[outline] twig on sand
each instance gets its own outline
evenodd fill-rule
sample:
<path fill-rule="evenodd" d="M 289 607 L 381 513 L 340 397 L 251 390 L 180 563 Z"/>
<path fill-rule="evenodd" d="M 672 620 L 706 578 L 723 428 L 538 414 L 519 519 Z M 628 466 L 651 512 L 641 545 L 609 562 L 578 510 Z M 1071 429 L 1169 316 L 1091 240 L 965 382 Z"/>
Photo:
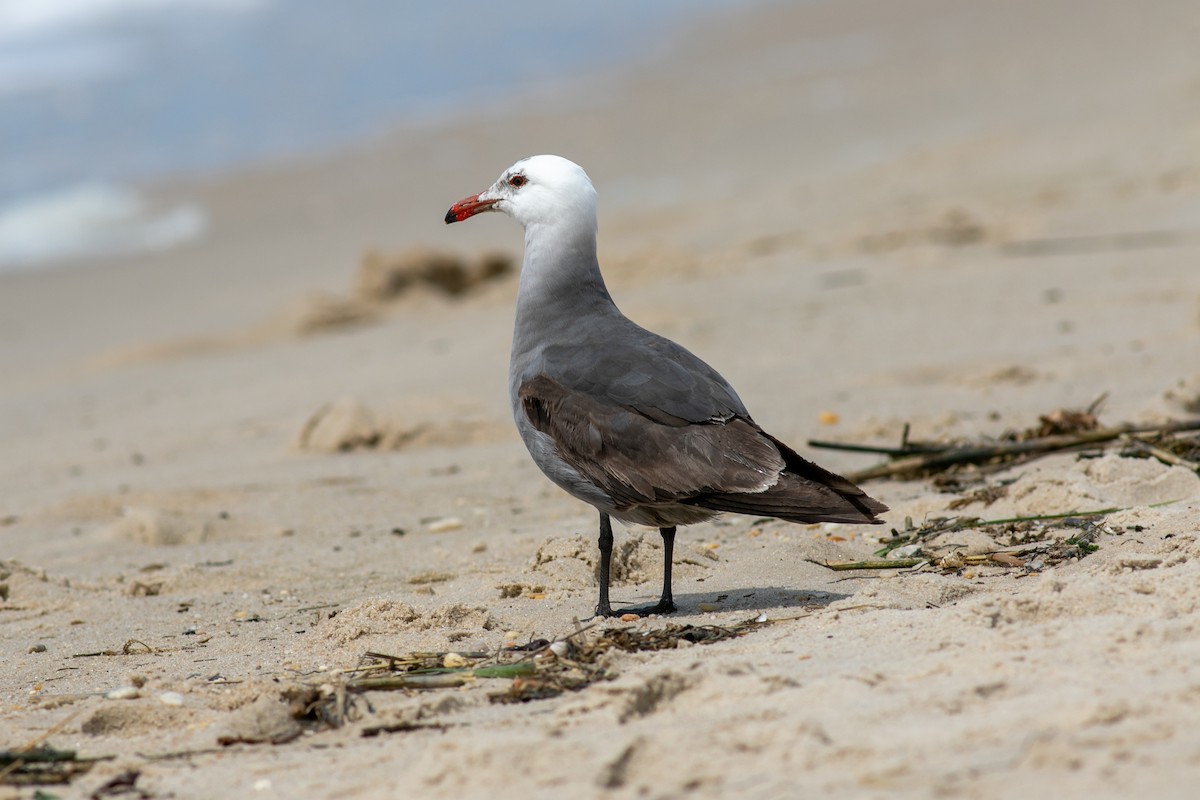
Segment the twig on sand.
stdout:
<path fill-rule="evenodd" d="M 394 690 L 401 689 L 431 689 L 452 688 L 462 686 L 475 679 L 484 678 L 512 678 L 534 674 L 536 668 L 532 662 L 519 662 L 511 664 L 498 664 L 473 668 L 456 669 L 418 674 L 406 674 L 358 678 L 346 682 L 346 689 L 352 691 Z"/>
<path fill-rule="evenodd" d="M 129 639 L 124 644 L 121 651 L 107 650 L 73 654 L 70 658 L 85 658 L 107 656 L 130 655 L 142 655 L 168 651 L 164 649 L 156 649 L 145 643 L 136 639 Z M 170 648 L 170 650 L 181 650 L 186 648 Z"/>
<path fill-rule="evenodd" d="M 18 748 L 0 750 L 0 785 L 68 784 L 74 777 L 88 772 L 96 762 L 111 760 L 116 756 L 103 756 L 87 758 L 78 757 L 75 750 L 60 750 L 43 744 L 50 736 L 60 731 L 82 712 L 82 708 L 69 714 L 33 739 Z"/>
<path fill-rule="evenodd" d="M 1146 453 L 1167 464 L 1180 466 L 1190 470 L 1200 472 L 1200 463 L 1186 459 L 1138 436 L 1131 434 L 1121 438 L 1132 448 Z"/>
<path fill-rule="evenodd" d="M 866 570 L 903 569 L 914 567 L 926 562 L 929 559 L 921 558 L 900 558 L 896 559 L 889 559 L 833 562 L 808 559 L 811 563 L 836 571 Z"/>
<path fill-rule="evenodd" d="M 1193 230 L 1178 229 L 1174 230 L 1149 230 L 1062 237 L 1019 240 L 1001 244 L 999 248 L 1001 254 L 1006 256 L 1025 257 L 1122 251 L 1187 245 L 1200 242 L 1200 233 Z"/>
<path fill-rule="evenodd" d="M 869 468 L 845 474 L 848 479 L 855 482 L 887 477 L 910 477 L 929 472 L 936 472 L 957 465 L 982 464 L 997 458 L 1039 455 L 1088 447 L 1124 438 L 1142 442 L 1147 453 L 1158 458 L 1169 457 L 1169 463 L 1198 468 L 1188 461 L 1144 442 L 1142 435 L 1150 434 L 1162 436 L 1183 432 L 1200 430 L 1200 420 L 1185 420 L 1155 425 L 1127 425 L 1036 437 L 1020 441 L 1006 441 L 984 444 L 954 445 L 915 445 L 906 442 L 901 448 L 877 448 L 865 445 L 836 443 L 811 440 L 809 446 L 858 452 L 876 452 L 894 456 L 892 460 Z"/>

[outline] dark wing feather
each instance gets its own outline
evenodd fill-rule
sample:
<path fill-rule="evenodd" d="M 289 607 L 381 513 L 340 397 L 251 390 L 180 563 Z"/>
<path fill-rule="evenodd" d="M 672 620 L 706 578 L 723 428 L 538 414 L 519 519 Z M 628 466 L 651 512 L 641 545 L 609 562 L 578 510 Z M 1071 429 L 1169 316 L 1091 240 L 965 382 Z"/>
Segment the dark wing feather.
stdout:
<path fill-rule="evenodd" d="M 832 522 L 882 524 L 876 515 L 887 511 L 888 507 L 859 491 L 856 495 L 842 494 L 825 485 L 802 478 L 785 471 L 775 485 L 760 493 L 718 493 L 697 497 L 688 502 L 712 510 L 778 518 L 799 523 Z"/>
<path fill-rule="evenodd" d="M 803 458 L 781 441 L 759 429 L 761 434 L 775 446 L 785 462 L 786 467 L 775 485 L 760 493 L 719 493 L 693 499 L 694 504 L 715 510 L 776 517 L 795 522 L 837 522 L 882 524 L 876 515 L 890 510 L 886 505 L 868 496 L 864 491 L 847 479 Z"/>
<path fill-rule="evenodd" d="M 879 523 L 875 515 L 889 510 L 846 479 L 809 462 L 749 420 L 741 418 L 695 424 L 656 408 L 645 410 L 614 404 L 568 388 L 541 374 L 520 385 L 519 396 L 524 413 L 534 427 L 552 438 L 560 457 L 624 508 L 653 503 L 679 502 L 713 510 L 776 517 L 797 522 L 840 522 Z"/>
<path fill-rule="evenodd" d="M 566 387 L 542 374 L 522 383 L 518 394 L 524 413 L 534 427 L 552 438 L 559 454 L 573 468 L 612 497 L 622 507 L 665 502 L 685 502 L 699 495 L 732 492 L 758 492 L 772 484 L 786 463 L 777 448 L 748 420 L 734 418 L 725 423 L 695 424 L 659 409 L 642 410 L 609 402 Z"/>

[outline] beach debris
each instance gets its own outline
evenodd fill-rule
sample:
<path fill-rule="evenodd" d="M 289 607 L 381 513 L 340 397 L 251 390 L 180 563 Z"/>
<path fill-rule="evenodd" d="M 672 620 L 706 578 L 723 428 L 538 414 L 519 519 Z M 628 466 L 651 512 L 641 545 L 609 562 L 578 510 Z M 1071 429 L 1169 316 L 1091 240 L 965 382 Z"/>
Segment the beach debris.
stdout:
<path fill-rule="evenodd" d="M 483 652 L 451 652 L 415 652 L 397 656 L 375 652 L 366 653 L 355 668 L 347 673 L 354 676 L 345 682 L 345 688 L 352 692 L 388 690 L 423 690 L 460 687 L 480 678 L 511 678 L 533 671 L 533 665 L 519 662 L 501 663 L 491 654 Z"/>
<path fill-rule="evenodd" d="M 632 626 L 610 627 L 596 631 L 586 628 L 556 642 L 546 642 L 527 655 L 536 666 L 533 674 L 515 679 L 506 690 L 488 695 L 492 703 L 520 703 L 553 697 L 568 691 L 577 691 L 595 682 L 614 678 L 616 674 L 607 655 L 612 651 L 637 652 L 665 650 L 699 644 L 710 644 L 739 637 L 773 622 L 760 615 L 728 626 L 710 625 L 671 624 L 657 628 L 640 628 Z"/>
<path fill-rule="evenodd" d="M 158 652 L 166 652 L 166 649 L 156 649 L 145 643 L 139 640 L 134 639 L 130 639 L 125 642 L 120 651 L 106 650 L 72 654 L 71 658 L 81 658 L 126 655 L 141 655 Z M 170 648 L 170 650 L 176 650 L 184 648 Z"/>
<path fill-rule="evenodd" d="M 939 443 L 910 441 L 906 424 L 899 446 L 892 447 L 816 440 L 807 441 L 810 447 L 886 455 L 889 460 L 869 468 L 845 474 L 853 483 L 882 478 L 908 479 L 931 477 L 944 481 L 960 480 L 968 474 L 977 477 L 1052 453 L 1087 450 L 1093 451 L 1115 446 L 1124 455 L 1156 458 L 1163 462 L 1200 472 L 1200 419 L 1174 420 L 1156 424 L 1139 425 L 1128 423 L 1107 427 L 1100 426 L 1096 413 L 1103 396 L 1084 409 L 1057 409 L 1039 417 L 1038 425 L 1021 431 L 1011 431 L 995 439 Z"/>
<path fill-rule="evenodd" d="M 418 286 L 428 287 L 448 296 L 456 297 L 513 272 L 515 260 L 506 253 L 492 252 L 485 253 L 471 261 L 456 253 L 416 248 L 398 253 L 390 253 L 377 250 L 368 251 L 362 258 L 355 280 L 354 293 L 360 299 L 372 302 L 385 302 L 393 300 Z"/>
<path fill-rule="evenodd" d="M 407 579 L 408 583 L 412 585 L 423 585 L 444 582 L 452 580 L 456 577 L 455 573 L 436 571 L 429 571 L 416 574 Z"/>
<path fill-rule="evenodd" d="M 1009 482 L 983 486 L 967 494 L 950 501 L 947 506 L 947 510 L 957 510 L 975 504 L 981 504 L 985 507 L 991 506 L 994 502 L 1008 495 Z"/>
<path fill-rule="evenodd" d="M 124 797 L 136 800 L 146 800 L 154 796 L 136 785 L 141 773 L 137 770 L 129 769 L 119 773 L 98 787 L 90 796 L 94 800 L 110 797 Z"/>
<path fill-rule="evenodd" d="M 970 516 L 932 516 L 919 527 L 914 526 L 911 519 L 906 519 L 904 531 L 892 529 L 890 538 L 880 541 L 884 545 L 873 554 L 878 558 L 858 561 L 809 561 L 835 571 L 906 569 L 914 571 L 933 569 L 946 574 L 966 575 L 965 569 L 982 566 L 1021 570 L 1023 574 L 1035 573 L 1068 561 L 1082 559 L 1099 549 L 1098 539 L 1103 535 L 1118 536 L 1125 534 L 1124 528 L 1106 523 L 1106 516 L 1129 509 L 1113 507 L 1093 510 L 988 520 Z M 961 544 L 945 540 L 945 534 L 982 530 L 996 543 L 984 552 L 968 552 Z M 907 553 L 920 553 L 913 557 L 895 557 Z M 1066 535 L 1054 535 L 1055 531 L 1070 532 Z M 1170 503 L 1158 503 L 1150 507 L 1164 506 Z"/>
<path fill-rule="evenodd" d="M 741 636 L 750 631 L 771 623 L 764 614 L 752 619 L 726 626 L 673 624 L 658 628 L 644 629 L 626 626 L 596 630 L 591 626 L 581 627 L 572 635 L 553 641 L 539 639 L 520 645 L 512 645 L 497 652 L 415 652 L 399 655 L 370 652 L 364 654 L 355 668 L 346 671 L 345 690 L 351 693 L 378 691 L 426 691 L 467 686 L 480 680 L 505 679 L 512 681 L 506 689 L 488 694 L 492 703 L 520 703 L 557 696 L 616 676 L 607 653 L 664 650 L 695 644 L 709 644 Z M 411 730 L 409 725 L 396 730 Z"/>
<path fill-rule="evenodd" d="M 529 599 L 535 599 L 539 597 L 544 597 L 547 588 L 541 584 L 531 584 L 523 582 L 509 582 L 498 584 L 495 588 L 499 590 L 501 598 L 506 599 L 514 598 L 523 596 Z"/>
<path fill-rule="evenodd" d="M 30 786 L 41 785 L 64 785 L 89 771 L 95 763 L 113 759 L 114 755 L 81 759 L 74 750 L 60 750 L 43 744 L 33 747 L 0 750 L 0 785 Z"/>
<path fill-rule="evenodd" d="M 927 559 L 910 558 L 908 559 L 886 559 L 832 562 L 828 561 L 822 562 L 809 559 L 810 563 L 814 563 L 835 571 L 870 570 L 895 570 L 899 568 L 911 568 L 926 563 Z"/>

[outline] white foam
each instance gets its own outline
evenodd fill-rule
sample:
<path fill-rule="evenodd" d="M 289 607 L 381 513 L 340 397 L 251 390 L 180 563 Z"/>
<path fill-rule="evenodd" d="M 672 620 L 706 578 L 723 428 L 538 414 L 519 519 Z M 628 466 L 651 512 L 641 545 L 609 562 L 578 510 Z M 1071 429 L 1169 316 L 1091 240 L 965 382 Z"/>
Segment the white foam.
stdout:
<path fill-rule="evenodd" d="M 232 12 L 255 10 L 267 4 L 268 0 L 0 0 L 0 42 L 45 36 L 107 22 L 116 17 L 148 12 L 177 11 L 186 8 L 203 11 Z"/>
<path fill-rule="evenodd" d="M 163 211 L 152 212 L 139 192 L 128 187 L 102 183 L 87 183 L 34 196 L 0 208 L 0 269 L 26 268 L 53 262 L 168 249 L 198 238 L 206 228 L 206 216 L 202 208 L 194 204 L 181 204 Z"/>

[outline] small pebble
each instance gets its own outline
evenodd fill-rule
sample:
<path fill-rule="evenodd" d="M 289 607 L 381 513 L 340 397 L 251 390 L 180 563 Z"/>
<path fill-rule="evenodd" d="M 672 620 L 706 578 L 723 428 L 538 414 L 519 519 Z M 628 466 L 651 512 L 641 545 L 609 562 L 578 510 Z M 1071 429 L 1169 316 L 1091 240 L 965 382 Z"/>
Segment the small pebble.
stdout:
<path fill-rule="evenodd" d="M 458 653 L 451 652 L 445 654 L 442 660 L 442 666 L 451 669 L 467 667 L 470 662 L 465 657 Z"/>
<path fill-rule="evenodd" d="M 706 612 L 714 612 L 719 611 L 721 607 L 717 604 L 713 603 L 702 602 L 698 604 L 698 610 Z"/>
<path fill-rule="evenodd" d="M 627 613 L 620 616 L 619 620 L 623 622 L 633 622 L 638 621 L 641 617 L 637 614 L 631 613 Z"/>
<path fill-rule="evenodd" d="M 165 692 L 158 695 L 159 702 L 166 706 L 178 707 L 184 705 L 184 696 L 177 692 Z"/>
<path fill-rule="evenodd" d="M 454 531 L 462 528 L 463 524 L 462 520 L 456 517 L 446 517 L 430 523 L 428 526 L 429 531 L 435 533 L 440 533 Z"/>
<path fill-rule="evenodd" d="M 46 652 L 47 648 L 44 644 L 38 643 L 30 647 L 28 651 L 30 653 L 39 653 Z"/>
<path fill-rule="evenodd" d="M 111 690 L 105 694 L 105 699 L 116 700 L 121 700 L 134 699 L 140 696 L 139 690 L 135 687 L 131 686 L 125 686 Z"/>
<path fill-rule="evenodd" d="M 890 551 L 888 558 L 896 559 L 905 558 L 911 558 L 920 554 L 922 549 L 920 544 L 911 544 L 896 548 Z"/>
<path fill-rule="evenodd" d="M 549 650 L 557 656 L 561 658 L 567 656 L 570 650 L 568 643 L 561 640 L 552 642 L 549 646 Z"/>

